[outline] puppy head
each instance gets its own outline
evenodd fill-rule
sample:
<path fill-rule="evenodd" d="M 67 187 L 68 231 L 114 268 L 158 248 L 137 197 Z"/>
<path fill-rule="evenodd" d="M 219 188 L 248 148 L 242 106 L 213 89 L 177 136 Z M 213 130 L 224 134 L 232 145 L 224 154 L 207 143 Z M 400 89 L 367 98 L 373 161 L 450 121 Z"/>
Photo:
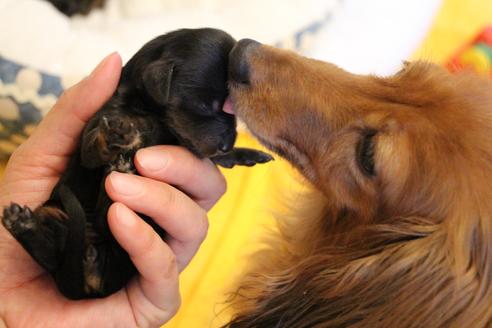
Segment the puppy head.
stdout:
<path fill-rule="evenodd" d="M 228 54 L 236 42 L 232 37 L 223 31 L 212 29 L 183 29 L 158 37 L 144 46 L 127 65 L 131 68 L 125 74 L 124 79 L 137 81 L 137 88 L 149 97 L 149 107 L 159 112 L 180 143 L 187 147 L 197 155 L 201 157 L 209 157 L 218 153 L 226 152 L 232 149 L 236 136 L 235 116 L 222 112 L 222 106 L 227 96 L 227 78 Z"/>
<path fill-rule="evenodd" d="M 317 187 L 322 191 L 337 209 L 356 213 L 359 220 L 404 216 L 432 217 L 438 223 L 452 212 L 471 210 L 476 212 L 478 207 L 490 203 L 486 198 L 491 196 L 490 184 L 484 183 L 484 176 L 492 176 L 492 90 L 491 82 L 469 75 L 452 76 L 442 68 L 426 63 L 407 64 L 399 73 L 390 77 L 358 76 L 344 71 L 331 64 L 302 57 L 290 52 L 263 45 L 251 40 L 240 40 L 230 54 L 229 82 L 231 103 L 234 110 L 261 142 L 293 163 Z"/>

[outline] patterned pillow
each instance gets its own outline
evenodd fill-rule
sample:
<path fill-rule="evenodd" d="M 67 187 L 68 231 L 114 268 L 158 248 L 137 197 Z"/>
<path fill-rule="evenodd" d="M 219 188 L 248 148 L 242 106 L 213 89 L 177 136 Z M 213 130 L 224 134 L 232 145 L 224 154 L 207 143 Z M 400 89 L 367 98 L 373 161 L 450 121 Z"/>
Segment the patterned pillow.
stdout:
<path fill-rule="evenodd" d="M 59 77 L 54 76 L 40 72 L 34 69 L 23 66 L 0 56 L 0 158 L 10 155 L 20 143 L 24 141 L 45 113 L 53 106 L 63 90 L 60 81 Z"/>

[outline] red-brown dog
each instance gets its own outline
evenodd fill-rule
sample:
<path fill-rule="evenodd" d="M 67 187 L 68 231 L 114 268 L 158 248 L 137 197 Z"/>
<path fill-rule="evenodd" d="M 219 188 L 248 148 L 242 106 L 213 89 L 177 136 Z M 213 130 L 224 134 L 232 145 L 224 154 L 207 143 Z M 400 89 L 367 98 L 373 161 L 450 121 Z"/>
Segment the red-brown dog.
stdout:
<path fill-rule="evenodd" d="M 241 40 L 230 54 L 230 100 L 223 109 L 236 112 L 263 144 L 292 162 L 315 188 L 295 218 L 281 222 L 282 232 L 270 249 L 257 254 L 252 270 L 243 279 L 234 299 L 236 314 L 229 325 L 236 327 L 489 327 L 492 323 L 492 82 L 466 73 L 454 75 L 437 66 L 427 63 L 410 63 L 394 76 L 384 78 L 350 74 L 331 64 L 306 58 L 248 40 Z"/>

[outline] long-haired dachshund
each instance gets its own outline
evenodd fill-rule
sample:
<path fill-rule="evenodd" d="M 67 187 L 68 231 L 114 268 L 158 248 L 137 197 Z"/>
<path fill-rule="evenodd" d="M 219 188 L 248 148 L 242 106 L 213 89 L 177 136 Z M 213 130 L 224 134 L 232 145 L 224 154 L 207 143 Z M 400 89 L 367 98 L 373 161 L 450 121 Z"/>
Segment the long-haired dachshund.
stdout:
<path fill-rule="evenodd" d="M 395 76 L 385 77 L 353 75 L 331 64 L 306 58 L 245 39 L 238 42 L 230 54 L 229 71 L 230 100 L 226 101 L 224 111 L 237 114 L 264 145 L 289 160 L 314 187 L 295 217 L 282 221 L 278 238 L 253 258 L 253 266 L 240 283 L 233 302 L 236 312 L 229 325 L 235 327 L 474 327 L 492 327 L 492 82 L 468 73 L 452 75 L 442 68 L 428 63 L 407 63 Z"/>
<path fill-rule="evenodd" d="M 112 236 L 107 223 L 107 212 L 112 202 L 105 192 L 104 183 L 106 176 L 112 171 L 134 173 L 133 156 L 138 149 L 158 144 L 183 145 L 200 158 L 209 158 L 218 165 L 229 167 L 236 165 L 249 166 L 271 160 L 271 155 L 249 149 L 233 148 L 236 137 L 236 125 L 235 116 L 222 112 L 222 106 L 228 93 L 226 88 L 228 55 L 235 43 L 234 39 L 223 31 L 213 29 L 177 30 L 159 37 L 146 44 L 124 67 L 118 87 L 114 95 L 89 121 L 83 133 L 79 147 L 73 155 L 67 168 L 48 201 L 34 210 L 14 204 L 4 209 L 2 223 L 42 267 L 53 276 L 57 286 L 64 295 L 72 299 L 106 296 L 122 288 L 136 272 L 129 257 Z M 161 237 L 165 238 L 165 232 L 149 218 L 143 217 Z"/>

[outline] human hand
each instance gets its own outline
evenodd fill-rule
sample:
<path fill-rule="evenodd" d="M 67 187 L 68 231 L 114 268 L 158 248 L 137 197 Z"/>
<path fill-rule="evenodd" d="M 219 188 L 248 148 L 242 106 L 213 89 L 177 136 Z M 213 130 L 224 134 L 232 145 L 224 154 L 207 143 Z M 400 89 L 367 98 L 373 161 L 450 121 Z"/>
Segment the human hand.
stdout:
<path fill-rule="evenodd" d="M 210 160 L 200 160 L 183 148 L 172 146 L 156 146 L 138 151 L 135 158 L 135 164 L 141 177 L 113 172 L 106 180 L 107 193 L 115 202 L 110 208 L 108 215 L 109 226 L 116 239 L 129 254 L 139 273 L 125 288 L 107 298 L 76 301 L 67 300 L 58 291 L 51 277 L 37 264 L 11 235 L 0 224 L 0 323 L 9 327 L 104 326 L 141 327 L 158 326 L 169 320 L 176 312 L 180 304 L 178 275 L 186 266 L 198 249 L 206 234 L 208 225 L 206 211 L 211 208 L 225 191 L 224 178 Z M 112 95 L 118 83 L 121 70 L 121 59 L 116 53 L 107 57 L 94 71 L 91 75 L 65 93 L 27 141 L 12 155 L 0 184 L 0 208 L 14 202 L 34 208 L 48 199 L 51 192 L 66 167 L 71 154 L 75 149 L 85 123 Z M 168 232 L 169 237 L 164 242 L 147 223 L 139 218 L 136 212 L 147 215 Z M 131 188 L 124 187 L 131 184 Z"/>

